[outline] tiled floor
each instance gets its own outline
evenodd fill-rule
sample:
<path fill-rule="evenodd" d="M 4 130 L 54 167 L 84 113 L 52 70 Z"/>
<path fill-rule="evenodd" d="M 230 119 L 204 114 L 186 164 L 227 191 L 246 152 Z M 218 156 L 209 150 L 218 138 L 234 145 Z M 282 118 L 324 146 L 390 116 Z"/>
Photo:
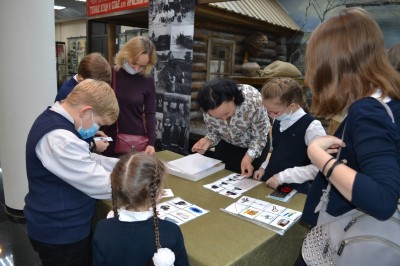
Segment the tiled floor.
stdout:
<path fill-rule="evenodd" d="M 24 219 L 14 216 L 7 215 L 5 208 L 5 201 L 4 197 L 2 172 L 0 167 L 0 266 L 40 266 L 41 264 L 37 254 L 33 249 L 29 241 L 26 231 L 26 225 Z"/>

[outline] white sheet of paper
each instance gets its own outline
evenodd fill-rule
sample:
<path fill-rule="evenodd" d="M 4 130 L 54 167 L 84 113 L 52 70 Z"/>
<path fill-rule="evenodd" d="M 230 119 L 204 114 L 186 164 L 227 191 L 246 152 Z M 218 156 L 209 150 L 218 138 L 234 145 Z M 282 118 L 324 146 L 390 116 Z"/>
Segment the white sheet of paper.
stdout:
<path fill-rule="evenodd" d="M 107 141 L 113 141 L 112 137 L 94 137 L 94 139 L 93 137 L 94 141 L 102 141 L 100 140 Z"/>
<path fill-rule="evenodd" d="M 171 197 L 175 196 L 174 195 L 171 189 L 164 189 L 163 191 L 162 198 Z"/>
<path fill-rule="evenodd" d="M 222 161 L 218 160 L 204 156 L 198 153 L 195 153 L 173 161 L 168 162 L 168 164 L 181 171 L 190 174 L 194 175 L 207 169 L 208 169 L 221 162 Z"/>

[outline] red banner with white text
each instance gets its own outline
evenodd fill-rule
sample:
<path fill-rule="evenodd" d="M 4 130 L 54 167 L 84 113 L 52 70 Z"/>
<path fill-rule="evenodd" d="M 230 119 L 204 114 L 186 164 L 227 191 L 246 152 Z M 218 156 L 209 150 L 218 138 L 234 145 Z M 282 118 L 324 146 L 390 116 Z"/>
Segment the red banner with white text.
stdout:
<path fill-rule="evenodd" d="M 149 6 L 149 0 L 87 0 L 87 17 L 107 14 L 125 10 L 129 10 Z"/>

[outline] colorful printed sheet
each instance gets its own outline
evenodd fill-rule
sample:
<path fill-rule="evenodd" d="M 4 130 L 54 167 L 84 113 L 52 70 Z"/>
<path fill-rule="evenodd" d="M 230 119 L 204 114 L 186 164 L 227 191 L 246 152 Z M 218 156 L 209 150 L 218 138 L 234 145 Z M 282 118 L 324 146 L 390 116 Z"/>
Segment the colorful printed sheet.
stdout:
<path fill-rule="evenodd" d="M 179 197 L 177 197 L 167 201 L 160 203 L 156 206 L 159 218 L 161 219 L 170 221 L 180 225 L 196 218 L 205 214 L 209 212 L 209 211 L 188 202 Z"/>
<path fill-rule="evenodd" d="M 221 210 L 227 213 L 246 220 L 274 231 L 282 236 L 301 216 L 302 212 L 297 211 L 279 205 L 249 197 L 243 195 L 238 201 Z"/>

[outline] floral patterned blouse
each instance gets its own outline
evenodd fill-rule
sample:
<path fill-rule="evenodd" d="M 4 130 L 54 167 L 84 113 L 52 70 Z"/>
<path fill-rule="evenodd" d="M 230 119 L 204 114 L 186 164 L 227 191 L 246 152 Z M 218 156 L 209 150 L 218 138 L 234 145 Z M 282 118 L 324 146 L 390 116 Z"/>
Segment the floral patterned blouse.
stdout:
<path fill-rule="evenodd" d="M 270 128 L 269 118 L 263 105 L 260 92 L 255 88 L 249 85 L 241 84 L 238 88 L 242 91 L 245 100 L 241 105 L 237 106 L 234 114 L 228 122 L 211 116 L 207 113 L 203 113 L 204 120 L 207 126 L 207 133 L 206 137 L 212 141 L 212 146 L 217 145 L 221 139 L 233 145 L 248 149 L 246 153 L 254 159 L 260 156 L 267 142 L 268 133 Z"/>

